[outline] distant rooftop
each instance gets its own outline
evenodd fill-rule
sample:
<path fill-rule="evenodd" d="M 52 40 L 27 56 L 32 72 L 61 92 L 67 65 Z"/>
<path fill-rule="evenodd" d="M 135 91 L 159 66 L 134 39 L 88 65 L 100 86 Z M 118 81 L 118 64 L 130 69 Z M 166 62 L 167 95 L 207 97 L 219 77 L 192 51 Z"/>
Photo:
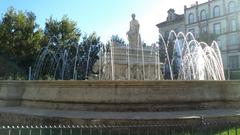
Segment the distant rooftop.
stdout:
<path fill-rule="evenodd" d="M 173 10 L 172 8 L 168 10 L 168 16 L 166 20 L 166 21 L 160 23 L 155 26 L 160 27 L 162 27 L 170 23 L 174 23 L 179 22 L 183 20 L 184 20 L 184 14 L 176 14 L 174 8 Z"/>
<path fill-rule="evenodd" d="M 209 0 L 205 2 L 199 4 L 197 0 L 195 3 L 194 3 L 189 6 L 191 7 L 187 7 L 185 4 L 184 8 L 186 9 L 189 8 L 187 9 L 191 8 L 192 8 L 198 5 L 198 6 L 201 5 L 205 4 L 209 2 L 215 1 L 219 1 L 217 0 Z"/>

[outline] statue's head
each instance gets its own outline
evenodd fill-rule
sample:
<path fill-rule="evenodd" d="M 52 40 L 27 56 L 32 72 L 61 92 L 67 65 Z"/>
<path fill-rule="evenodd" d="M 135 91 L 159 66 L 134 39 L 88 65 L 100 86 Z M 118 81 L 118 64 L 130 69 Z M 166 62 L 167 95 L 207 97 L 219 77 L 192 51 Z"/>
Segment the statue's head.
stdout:
<path fill-rule="evenodd" d="M 134 13 L 131 15 L 133 20 L 135 20 L 136 15 Z"/>

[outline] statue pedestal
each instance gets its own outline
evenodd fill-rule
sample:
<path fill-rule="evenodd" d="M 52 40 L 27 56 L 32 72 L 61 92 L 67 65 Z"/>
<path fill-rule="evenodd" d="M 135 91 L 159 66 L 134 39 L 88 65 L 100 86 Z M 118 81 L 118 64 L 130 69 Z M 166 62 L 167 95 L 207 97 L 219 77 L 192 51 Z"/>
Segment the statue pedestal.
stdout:
<path fill-rule="evenodd" d="M 128 46 L 124 46 L 118 43 L 113 43 L 113 45 L 111 49 L 113 51 L 109 53 L 105 56 L 102 55 L 101 62 L 98 62 L 98 65 L 102 65 L 103 71 L 101 74 L 103 80 L 158 80 L 163 77 L 162 76 L 161 69 L 160 70 L 161 65 L 158 61 L 157 55 L 155 50 L 149 47 L 150 48 L 128 48 Z"/>

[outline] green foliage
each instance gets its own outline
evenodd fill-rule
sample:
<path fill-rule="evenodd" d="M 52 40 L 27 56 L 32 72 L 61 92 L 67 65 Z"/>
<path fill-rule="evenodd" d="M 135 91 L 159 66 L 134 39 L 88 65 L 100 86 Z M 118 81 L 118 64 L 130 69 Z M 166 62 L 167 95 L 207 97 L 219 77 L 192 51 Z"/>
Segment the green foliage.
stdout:
<path fill-rule="evenodd" d="M 117 35 L 112 35 L 111 40 L 112 42 L 116 42 L 120 44 L 120 45 L 124 45 L 125 47 L 126 44 L 123 38 L 121 38 Z"/>
<path fill-rule="evenodd" d="M 66 50 L 68 51 L 69 65 L 71 65 L 71 67 L 69 67 L 69 71 L 65 71 L 69 73 L 66 73 L 63 77 L 61 74 L 60 69 L 58 69 L 56 75 L 51 74 L 48 70 L 51 68 L 51 65 L 47 64 L 41 74 L 40 78 L 45 79 L 50 77 L 48 76 L 52 76 L 49 78 L 62 79 L 66 79 L 64 80 L 72 79 L 73 69 L 72 64 L 73 66 L 73 61 L 72 61 L 75 57 L 77 52 L 76 49 L 78 45 L 80 39 L 81 33 L 77 26 L 76 22 L 70 20 L 67 16 L 63 16 L 61 20 L 53 19 L 53 17 L 50 17 L 50 18 L 46 20 L 44 32 L 44 37 L 42 43 L 42 47 L 49 45 L 50 41 L 52 42 L 50 43 L 54 43 L 58 46 L 52 46 L 52 51 L 56 53 L 62 53 Z M 48 63 L 51 63 L 50 60 L 54 58 L 51 56 Z"/>
<path fill-rule="evenodd" d="M 24 76 L 24 71 L 17 66 L 19 65 L 17 65 L 13 62 L 9 60 L 6 58 L 0 56 L 0 64 L 1 62 L 0 71 L 0 80 L 6 80 L 10 79 L 13 80 L 11 79 L 17 80 L 15 79 L 19 80 L 21 77 L 23 80 Z"/>
<path fill-rule="evenodd" d="M 63 16 L 61 20 L 60 21 L 53 19 L 53 17 L 48 18 L 45 24 L 44 35 L 44 40 L 43 45 L 46 45 L 51 38 L 53 37 L 57 38 L 59 43 L 62 45 L 64 45 L 68 43 L 66 42 L 71 42 L 78 43 L 80 38 L 81 34 L 80 30 L 77 27 L 77 23 L 71 20 L 66 16 Z"/>
<path fill-rule="evenodd" d="M 159 37 L 159 39 L 158 44 L 159 44 L 160 62 L 163 62 L 164 63 L 167 57 L 167 52 L 170 60 L 174 57 L 173 56 L 174 50 L 173 52 L 175 42 L 174 41 L 170 39 L 168 40 L 169 39 L 164 39 L 164 40 L 163 42 L 162 38 Z M 164 44 L 164 42 L 167 44 L 168 44 L 167 49 L 166 48 Z"/>
<path fill-rule="evenodd" d="M 69 80 L 73 79 L 78 80 L 82 80 L 87 79 L 89 75 L 93 73 L 93 67 L 96 62 L 99 58 L 98 53 L 99 55 L 100 47 L 103 45 L 100 41 L 100 37 L 98 37 L 95 33 L 91 33 L 93 34 L 82 36 L 80 44 L 73 44 L 72 42 L 68 42 L 64 44 L 57 44 L 59 43 L 58 39 L 54 38 L 49 43 L 48 47 L 44 48 L 42 52 L 38 58 L 37 61 L 41 61 L 39 65 L 39 68 L 34 67 L 33 71 L 34 70 L 36 74 L 33 75 L 33 79 L 40 79 L 47 80 L 51 79 L 62 80 Z"/>
<path fill-rule="evenodd" d="M 197 39 L 201 42 L 204 42 L 208 44 L 208 45 L 212 45 L 210 44 L 215 40 L 216 41 L 218 37 L 219 36 L 213 33 L 206 32 L 202 32 L 201 34 L 200 32 L 199 39 Z"/>
<path fill-rule="evenodd" d="M 78 57 L 82 60 L 78 61 L 80 66 L 77 68 L 81 68 L 77 79 L 85 79 L 85 72 L 87 77 L 92 71 L 93 65 L 97 61 L 98 57 L 98 53 L 102 44 L 99 37 L 94 33 L 86 35 L 82 38 L 82 42 L 80 43 L 80 39 L 81 33 L 77 26 L 77 23 L 71 20 L 67 16 L 63 16 L 61 20 L 57 20 L 52 17 L 46 20 L 45 27 L 43 31 L 36 22 L 36 17 L 33 12 L 21 11 L 17 11 L 11 7 L 7 11 L 0 20 L 0 62 L 1 66 L 0 79 L 8 79 L 9 77 L 14 79 L 23 77 L 26 79 L 28 71 L 28 67 L 33 66 L 37 58 L 41 51 L 41 48 L 48 45 L 49 41 L 54 39 L 54 41 L 59 45 L 58 49 L 67 49 L 69 52 L 69 58 L 75 59 L 74 58 L 76 55 L 76 45 L 79 53 Z M 52 78 L 52 76 L 46 71 L 41 78 Z M 86 67 L 88 64 L 88 71 L 86 71 Z M 89 54 L 90 56 L 88 60 Z"/>
<path fill-rule="evenodd" d="M 21 69 L 25 72 L 27 72 L 29 66 L 33 65 L 37 53 L 40 48 L 40 43 L 43 36 L 43 32 L 35 22 L 36 18 L 35 14 L 31 12 L 15 11 L 15 9 L 11 7 L 7 11 L 3 16 L 0 25 L 0 55 L 6 59 L 11 61 L 15 63 L 19 70 L 20 69 Z"/>
<path fill-rule="evenodd" d="M 87 79 L 87 78 L 90 73 L 94 73 L 93 68 L 94 65 L 99 58 L 98 53 L 99 55 L 100 47 L 103 46 L 103 45 L 100 40 L 100 37 L 97 36 L 96 33 L 93 33 L 89 35 L 85 35 L 82 39 L 82 42 L 80 43 L 79 52 L 80 57 L 83 58 L 80 65 L 81 65 L 80 68 L 81 68 L 80 77 L 79 79 Z"/>

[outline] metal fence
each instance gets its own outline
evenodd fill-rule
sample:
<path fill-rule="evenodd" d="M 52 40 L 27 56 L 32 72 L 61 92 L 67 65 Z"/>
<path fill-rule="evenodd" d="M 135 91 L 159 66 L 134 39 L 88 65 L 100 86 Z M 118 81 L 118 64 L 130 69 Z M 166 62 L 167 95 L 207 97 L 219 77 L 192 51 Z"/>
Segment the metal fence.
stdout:
<path fill-rule="evenodd" d="M 1 127 L 0 132 L 1 135 L 176 135 L 210 135 L 214 134 L 225 135 L 240 135 L 240 126 L 235 124 L 225 124 L 223 125 L 208 125 L 211 127 L 203 126 L 204 127 L 199 126 L 195 126 L 173 125 L 167 125 L 163 126 L 159 125 L 145 125 L 139 126 L 141 125 L 131 126 L 108 126 L 100 125 L 80 126 L 23 126 L 19 127 L 19 126 L 14 127 L 14 126 Z"/>
<path fill-rule="evenodd" d="M 240 135 L 240 123 L 205 123 L 207 124 L 193 125 L 136 125 L 120 126 L 98 125 L 80 125 L 72 126 L 68 125 L 50 126 L 4 126 L 0 127 L 0 135 Z"/>

